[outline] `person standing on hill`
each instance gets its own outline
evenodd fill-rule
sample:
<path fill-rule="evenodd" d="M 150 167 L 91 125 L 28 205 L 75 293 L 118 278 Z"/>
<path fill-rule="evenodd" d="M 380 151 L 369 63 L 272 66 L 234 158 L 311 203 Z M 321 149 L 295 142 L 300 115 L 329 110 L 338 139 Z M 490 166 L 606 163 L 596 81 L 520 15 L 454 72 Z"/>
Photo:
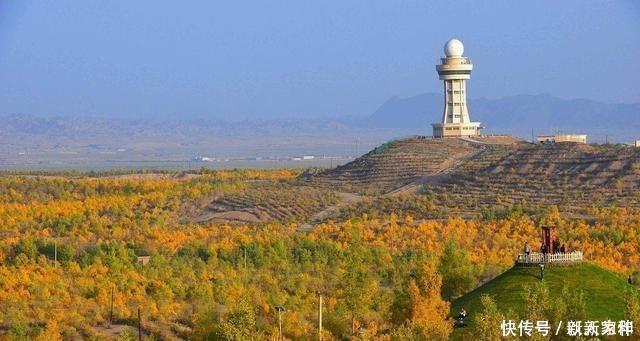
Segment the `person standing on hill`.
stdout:
<path fill-rule="evenodd" d="M 546 262 L 547 260 L 548 247 L 547 244 L 542 244 L 541 248 L 541 252 L 543 255 L 543 262 Z"/>
<path fill-rule="evenodd" d="M 458 315 L 458 318 L 462 320 L 466 318 L 467 317 L 467 313 L 465 308 L 463 307 L 462 306 L 461 310 Z"/>
<path fill-rule="evenodd" d="M 456 328 L 465 327 L 467 326 L 467 323 L 465 321 L 465 320 L 467 316 L 467 312 L 465 308 L 463 307 L 462 306 L 461 310 L 458 315 L 456 320 L 455 325 Z"/>

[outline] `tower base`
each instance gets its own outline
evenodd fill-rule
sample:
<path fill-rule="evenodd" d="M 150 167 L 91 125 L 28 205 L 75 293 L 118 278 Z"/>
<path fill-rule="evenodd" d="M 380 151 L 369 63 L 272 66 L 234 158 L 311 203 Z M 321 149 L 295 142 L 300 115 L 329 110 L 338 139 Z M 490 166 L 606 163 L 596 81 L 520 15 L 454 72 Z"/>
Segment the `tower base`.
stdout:
<path fill-rule="evenodd" d="M 472 136 L 476 136 L 480 135 L 480 131 L 482 127 L 480 122 L 471 122 L 469 123 L 462 123 L 432 124 L 434 137 L 451 137 Z"/>

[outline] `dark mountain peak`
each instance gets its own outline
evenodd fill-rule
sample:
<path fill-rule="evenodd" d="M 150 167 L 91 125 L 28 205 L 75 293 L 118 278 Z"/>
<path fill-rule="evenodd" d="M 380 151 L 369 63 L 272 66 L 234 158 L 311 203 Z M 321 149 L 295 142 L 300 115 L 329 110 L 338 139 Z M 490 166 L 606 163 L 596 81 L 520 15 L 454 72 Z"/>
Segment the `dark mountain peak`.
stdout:
<path fill-rule="evenodd" d="M 442 97 L 440 94 L 432 93 L 425 93 L 409 97 L 403 98 L 396 96 L 392 97 L 381 105 L 370 117 L 367 123 L 368 126 L 400 128 L 405 127 L 414 127 L 417 125 L 424 126 L 428 124 L 424 116 L 437 117 L 441 111 Z"/>
<path fill-rule="evenodd" d="M 558 130 L 591 134 L 591 142 L 612 138 L 627 142 L 639 137 L 636 132 L 640 127 L 640 104 L 609 104 L 587 99 L 564 99 L 545 93 L 532 95 L 524 94 L 492 99 L 484 98 L 469 100 L 469 108 L 472 120 L 482 122 L 487 129 L 486 133 L 506 133 L 529 137 L 532 129 L 539 133 L 548 133 Z M 425 93 L 405 98 L 393 96 L 381 106 L 366 120 L 365 125 L 371 127 L 404 128 L 418 128 L 416 134 L 430 134 L 430 124 L 439 121 L 443 108 L 442 94 Z"/>

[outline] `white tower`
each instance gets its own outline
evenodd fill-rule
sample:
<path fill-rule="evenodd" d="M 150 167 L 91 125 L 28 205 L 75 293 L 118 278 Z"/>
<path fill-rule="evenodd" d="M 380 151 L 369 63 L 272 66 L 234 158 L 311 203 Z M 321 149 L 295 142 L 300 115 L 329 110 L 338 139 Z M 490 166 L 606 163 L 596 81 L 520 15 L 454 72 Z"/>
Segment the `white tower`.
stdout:
<path fill-rule="evenodd" d="M 470 77 L 473 66 L 470 59 L 462 56 L 464 51 L 464 47 L 461 41 L 457 39 L 451 39 L 445 44 L 444 48 L 445 58 L 441 58 L 441 64 L 435 66 L 439 75 L 439 79 L 444 81 L 444 110 L 442 119 L 442 123 L 432 124 L 434 137 L 443 137 L 470 136 L 479 135 L 481 127 L 481 122 L 471 122 L 469 116 L 467 107 L 466 82 Z"/>

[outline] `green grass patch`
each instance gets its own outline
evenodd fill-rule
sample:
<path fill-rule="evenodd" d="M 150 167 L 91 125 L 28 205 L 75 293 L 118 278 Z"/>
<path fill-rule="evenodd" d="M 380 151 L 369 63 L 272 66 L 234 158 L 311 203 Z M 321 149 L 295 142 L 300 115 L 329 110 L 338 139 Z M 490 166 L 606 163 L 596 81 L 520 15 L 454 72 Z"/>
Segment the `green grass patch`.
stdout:
<path fill-rule="evenodd" d="M 567 287 L 571 291 L 582 291 L 585 296 L 587 314 L 589 319 L 598 321 L 623 319 L 625 312 L 625 296 L 628 290 L 632 288 L 625 279 L 611 272 L 592 264 L 584 264 L 572 266 L 547 266 L 545 270 L 544 282 L 548 286 L 551 298 L 555 298 L 562 294 L 563 287 Z M 488 282 L 456 300 L 452 304 L 451 315 L 454 319 L 463 306 L 468 312 L 469 320 L 473 321 L 473 315 L 481 310 L 480 297 L 486 294 L 492 296 L 500 310 L 505 314 L 510 310 L 517 316 L 505 316 L 506 319 L 518 320 L 526 310 L 523 295 L 527 286 L 531 287 L 535 284 L 540 282 L 540 268 L 536 267 L 514 267 Z M 469 328 L 458 330 L 453 334 L 464 334 Z"/>

